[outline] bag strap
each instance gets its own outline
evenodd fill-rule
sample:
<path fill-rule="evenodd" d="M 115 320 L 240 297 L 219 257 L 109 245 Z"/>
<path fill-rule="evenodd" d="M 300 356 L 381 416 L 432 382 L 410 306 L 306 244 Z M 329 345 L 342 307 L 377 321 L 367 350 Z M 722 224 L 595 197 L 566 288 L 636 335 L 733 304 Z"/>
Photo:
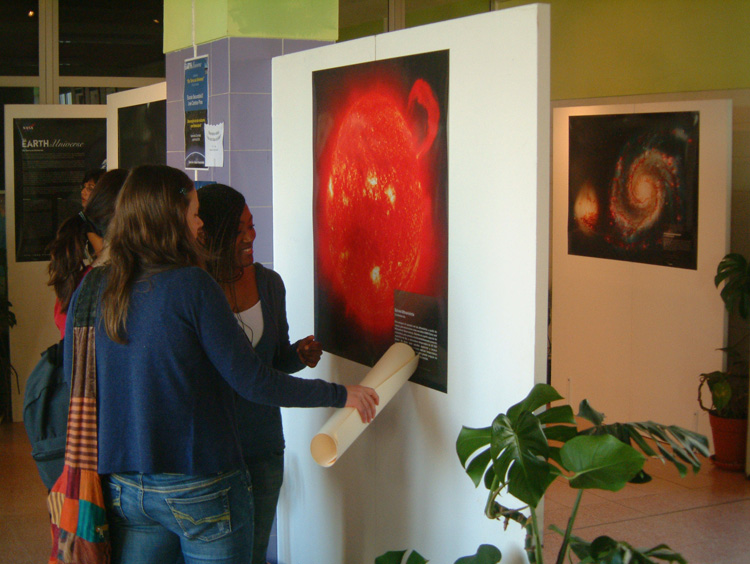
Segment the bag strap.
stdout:
<path fill-rule="evenodd" d="M 83 278 L 74 313 L 74 317 L 70 409 L 69 407 L 65 460 L 65 464 L 73 468 L 97 471 L 98 454 L 97 395 L 95 346 L 95 328 L 103 268 L 96 268 Z"/>

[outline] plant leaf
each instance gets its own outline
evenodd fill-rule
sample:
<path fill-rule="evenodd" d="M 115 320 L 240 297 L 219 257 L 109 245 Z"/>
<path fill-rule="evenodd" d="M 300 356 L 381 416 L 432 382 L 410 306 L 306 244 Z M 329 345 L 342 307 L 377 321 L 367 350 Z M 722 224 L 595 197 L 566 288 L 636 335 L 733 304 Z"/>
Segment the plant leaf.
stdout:
<path fill-rule="evenodd" d="M 490 448 L 486 448 L 482 453 L 473 458 L 466 468 L 466 472 L 472 480 L 476 488 L 479 485 L 491 460 L 491 453 Z"/>
<path fill-rule="evenodd" d="M 380 556 L 375 559 L 375 564 L 401 564 L 404 556 L 408 550 L 404 550 L 402 551 L 390 551 Z M 429 562 L 416 551 L 412 551 L 405 564 L 425 564 Z"/>
<path fill-rule="evenodd" d="M 578 416 L 583 418 L 594 424 L 596 426 L 600 426 L 603 422 L 605 418 L 604 414 L 593 409 L 588 402 L 589 401 L 584 399 L 580 402 L 579 407 L 579 411 Z"/>
<path fill-rule="evenodd" d="M 720 411 L 726 407 L 731 399 L 732 395 L 732 391 L 731 386 L 727 380 L 721 380 L 713 381 L 709 380 L 709 387 L 711 391 L 715 409 Z"/>
<path fill-rule="evenodd" d="M 741 317 L 746 320 L 750 311 L 750 266 L 744 256 L 738 253 L 729 253 L 718 264 L 714 281 L 717 288 L 724 281 L 724 285 L 720 292 L 721 297 L 728 311 L 732 312 L 736 306 Z"/>
<path fill-rule="evenodd" d="M 532 412 L 544 405 L 563 398 L 552 386 L 545 384 L 536 384 L 525 398 L 520 402 L 514 405 L 508 409 L 507 416 L 513 421 L 517 419 L 524 411 Z"/>
<path fill-rule="evenodd" d="M 600 435 L 598 436 L 579 436 L 567 442 L 561 449 L 561 457 L 564 468 L 576 474 L 570 481 L 571 487 L 582 489 L 594 488 L 615 491 L 619 490 L 640 471 L 645 461 L 645 457 L 640 452 L 625 444 L 610 435 Z"/>
<path fill-rule="evenodd" d="M 479 546 L 476 555 L 463 557 L 455 561 L 455 564 L 496 564 L 500 562 L 502 557 L 501 551 L 493 545 L 484 544 Z"/>
<path fill-rule="evenodd" d="M 425 564 L 429 561 L 423 557 L 417 551 L 412 551 L 407 560 L 405 564 Z"/>
<path fill-rule="evenodd" d="M 590 543 L 576 536 L 571 536 L 570 548 L 580 560 L 580 564 L 657 564 L 657 560 L 663 562 L 675 562 L 681 564 L 687 564 L 686 560 L 679 554 L 670 549 L 667 545 L 662 544 L 650 549 L 637 549 L 625 542 L 615 540 L 607 536 L 599 536 Z"/>
<path fill-rule="evenodd" d="M 650 421 L 633 423 L 619 423 L 611 425 L 602 425 L 581 431 L 578 435 L 611 435 L 630 445 L 632 440 L 639 449 L 648 456 L 657 456 L 657 454 L 642 436 L 644 434 L 653 441 L 661 457 L 673 463 L 683 477 L 686 473 L 686 467 L 678 461 L 678 458 L 690 464 L 696 473 L 700 468 L 701 462 L 696 453 L 700 454 L 706 457 L 710 455 L 707 438 L 695 432 L 676 426 L 668 426 Z"/>
<path fill-rule="evenodd" d="M 568 405 L 562 405 L 560 406 L 552 407 L 536 415 L 542 424 L 545 425 L 556 423 L 565 423 L 573 425 L 576 423 L 574 414 L 572 408 Z"/>
<path fill-rule="evenodd" d="M 522 456 L 522 462 L 515 461 L 508 473 L 508 493 L 532 507 L 536 508 L 545 492 L 549 486 L 559 474 L 547 460 L 534 457 L 527 453 Z"/>
<path fill-rule="evenodd" d="M 565 425 L 553 425 L 545 428 L 544 431 L 548 441 L 552 440 L 561 442 L 565 442 L 573 438 L 578 435 L 577 428 Z"/>
<path fill-rule="evenodd" d="M 491 427 L 477 428 L 471 428 L 463 426 L 457 439 L 456 448 L 459 459 L 463 467 L 466 467 L 467 461 L 471 455 L 479 449 L 490 444 L 491 434 Z"/>
<path fill-rule="evenodd" d="M 501 482 L 506 482 L 505 473 L 508 472 L 509 492 L 520 500 L 536 508 L 550 481 L 551 466 L 547 461 L 549 450 L 547 440 L 538 418 L 529 411 L 521 411 L 515 420 L 511 420 L 508 416 L 501 414 L 493 421 L 491 446 L 493 459 L 496 459 L 494 470 Z"/>

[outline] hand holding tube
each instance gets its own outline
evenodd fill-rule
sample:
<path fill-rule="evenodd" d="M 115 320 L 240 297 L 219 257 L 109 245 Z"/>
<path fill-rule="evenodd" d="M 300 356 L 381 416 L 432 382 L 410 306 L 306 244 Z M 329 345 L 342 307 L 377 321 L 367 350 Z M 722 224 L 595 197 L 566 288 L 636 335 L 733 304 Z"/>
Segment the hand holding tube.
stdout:
<path fill-rule="evenodd" d="M 345 407 L 355 407 L 359 413 L 363 423 L 368 423 L 372 421 L 376 414 L 376 408 L 379 403 L 379 397 L 376 391 L 372 388 L 366 387 L 359 385 L 347 385 L 347 399 Z"/>

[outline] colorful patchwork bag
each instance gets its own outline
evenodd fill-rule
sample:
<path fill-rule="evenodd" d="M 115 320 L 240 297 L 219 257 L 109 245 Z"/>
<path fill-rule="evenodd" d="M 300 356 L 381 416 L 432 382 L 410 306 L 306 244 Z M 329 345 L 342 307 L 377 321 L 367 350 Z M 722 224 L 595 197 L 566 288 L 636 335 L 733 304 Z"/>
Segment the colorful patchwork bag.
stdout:
<path fill-rule="evenodd" d="M 97 392 L 94 335 L 101 272 L 99 268 L 90 272 L 83 280 L 74 313 L 73 349 L 70 402 L 63 473 L 52 488 L 48 497 L 48 508 L 50 513 L 53 544 L 49 564 L 106 564 L 110 562 L 111 548 L 100 476 L 97 471 L 98 453 L 97 409 Z"/>

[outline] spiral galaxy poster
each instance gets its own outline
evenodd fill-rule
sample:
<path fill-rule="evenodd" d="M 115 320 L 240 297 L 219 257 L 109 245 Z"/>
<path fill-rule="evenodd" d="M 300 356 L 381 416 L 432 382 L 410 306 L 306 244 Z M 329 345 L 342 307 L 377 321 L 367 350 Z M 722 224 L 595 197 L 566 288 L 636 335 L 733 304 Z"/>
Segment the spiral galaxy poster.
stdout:
<path fill-rule="evenodd" d="M 664 112 L 658 113 L 576 116 L 569 117 L 569 180 L 568 247 L 569 254 L 692 269 L 697 267 L 698 162 L 699 142 L 699 112 Z"/>
<path fill-rule="evenodd" d="M 315 265 L 315 333 L 326 351 L 372 367 L 394 341 L 405 342 L 420 354 L 421 360 L 412 380 L 445 392 L 447 388 L 447 168 L 448 51 L 439 51 L 313 72 L 314 116 L 313 137 L 314 164 L 313 217 Z"/>

